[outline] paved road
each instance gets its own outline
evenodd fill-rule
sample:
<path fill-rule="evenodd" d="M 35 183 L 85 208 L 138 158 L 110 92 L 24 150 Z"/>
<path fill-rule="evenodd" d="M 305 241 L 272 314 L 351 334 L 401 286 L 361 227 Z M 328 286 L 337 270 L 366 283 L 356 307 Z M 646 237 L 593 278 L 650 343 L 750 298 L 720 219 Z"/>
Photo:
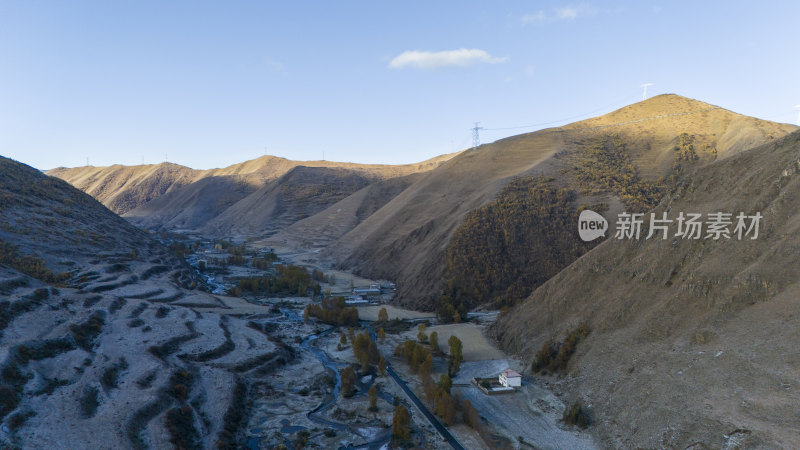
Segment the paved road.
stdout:
<path fill-rule="evenodd" d="M 406 394 L 440 434 L 455 450 L 466 450 L 449 431 L 428 409 L 424 404 L 410 388 L 404 380 L 393 370 L 387 361 L 387 372 L 397 383 Z M 362 322 L 369 332 L 373 340 L 377 340 L 375 334 L 372 328 L 369 324 Z"/>
<path fill-rule="evenodd" d="M 438 419 L 433 415 L 416 395 L 391 367 L 387 365 L 387 372 L 398 384 L 411 399 L 423 414 L 449 444 L 456 450 L 466 450 L 464 448 Z"/>

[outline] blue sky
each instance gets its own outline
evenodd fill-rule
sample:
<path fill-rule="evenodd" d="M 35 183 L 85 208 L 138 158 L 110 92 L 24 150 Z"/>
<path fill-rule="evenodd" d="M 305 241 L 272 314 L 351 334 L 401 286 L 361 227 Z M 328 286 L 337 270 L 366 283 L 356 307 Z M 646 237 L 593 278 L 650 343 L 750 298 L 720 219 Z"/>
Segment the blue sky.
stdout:
<path fill-rule="evenodd" d="M 798 47 L 800 40 L 800 2 L 774 2 L 761 7 L 743 2 L 471 2 L 340 2 L 0 1 L 0 153 L 41 169 L 69 166 L 123 164 L 174 162 L 197 168 L 221 167 L 267 154 L 302 160 L 325 159 L 369 163 L 408 163 L 471 146 L 471 123 L 481 121 L 483 143 L 542 127 L 491 130 L 560 121 L 557 125 L 603 113 L 642 99 L 641 83 L 654 83 L 648 94 L 679 93 L 745 114 L 794 124 L 800 99 Z"/>

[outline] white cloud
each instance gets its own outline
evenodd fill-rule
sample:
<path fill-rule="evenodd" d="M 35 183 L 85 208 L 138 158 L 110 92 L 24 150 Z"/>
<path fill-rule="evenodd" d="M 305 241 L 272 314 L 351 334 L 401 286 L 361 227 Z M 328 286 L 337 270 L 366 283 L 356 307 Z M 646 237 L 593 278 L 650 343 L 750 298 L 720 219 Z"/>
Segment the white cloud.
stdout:
<path fill-rule="evenodd" d="M 265 57 L 264 62 L 268 70 L 274 73 L 285 73 L 286 71 L 284 64 L 279 61 L 272 59 L 268 57 Z"/>
<path fill-rule="evenodd" d="M 572 20 L 578 17 L 579 11 L 577 8 L 571 7 L 565 7 L 567 8 L 556 9 L 555 14 L 556 18 L 563 20 Z"/>
<path fill-rule="evenodd" d="M 521 21 L 524 25 L 551 22 L 570 20 L 574 20 L 579 17 L 593 15 L 596 11 L 594 8 L 587 4 L 582 3 L 576 6 L 568 6 L 554 9 L 549 14 L 542 10 L 539 11 L 533 14 L 525 14 L 521 17 Z"/>
<path fill-rule="evenodd" d="M 493 64 L 506 62 L 508 57 L 492 57 L 488 52 L 478 49 L 469 49 L 461 48 L 461 49 L 436 52 L 420 51 L 416 50 L 403 52 L 390 61 L 389 67 L 398 69 L 408 67 L 422 69 L 431 69 L 443 67 L 466 67 L 478 64 Z"/>
<path fill-rule="evenodd" d="M 525 73 L 526 77 L 531 77 L 535 74 L 535 70 L 533 66 L 534 65 L 528 64 L 525 68 Z"/>
<path fill-rule="evenodd" d="M 543 11 L 539 11 L 534 14 L 526 14 L 522 16 L 521 20 L 523 24 L 536 23 L 541 23 L 546 21 L 547 17 Z"/>

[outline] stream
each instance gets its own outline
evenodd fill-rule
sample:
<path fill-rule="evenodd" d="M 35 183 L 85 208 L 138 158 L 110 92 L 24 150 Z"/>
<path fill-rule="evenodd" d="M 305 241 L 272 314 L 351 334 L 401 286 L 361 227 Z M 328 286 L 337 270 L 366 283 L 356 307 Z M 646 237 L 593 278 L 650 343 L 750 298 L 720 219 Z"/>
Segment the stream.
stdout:
<path fill-rule="evenodd" d="M 335 405 L 341 388 L 341 378 L 338 370 L 342 365 L 331 360 L 325 351 L 312 345 L 318 339 L 334 331 L 336 327 L 332 327 L 318 334 L 313 334 L 302 341 L 301 348 L 313 354 L 327 370 L 331 372 L 335 380 L 333 391 L 323 403 L 307 414 L 308 420 L 340 431 L 345 431 L 369 440 L 370 436 L 365 436 L 361 430 L 350 425 L 329 420 L 323 416 L 324 412 Z M 383 433 L 379 433 L 376 439 L 358 446 L 349 446 L 344 448 L 373 449 L 379 449 L 388 443 L 391 438 L 391 427 Z M 291 321 L 302 322 L 302 318 L 293 310 L 285 308 L 280 309 Z M 363 383 L 358 378 L 357 383 L 360 395 L 370 387 L 374 380 L 372 377 L 368 383 Z M 379 397 L 389 403 L 393 404 L 393 397 L 383 392 L 379 392 Z"/>
<path fill-rule="evenodd" d="M 330 420 L 324 417 L 324 413 L 336 404 L 341 387 L 341 380 L 339 369 L 345 365 L 331 360 L 325 351 L 312 345 L 320 338 L 327 335 L 334 331 L 336 327 L 332 327 L 320 333 L 310 335 L 301 342 L 301 348 L 315 356 L 326 370 L 332 373 L 335 380 L 333 390 L 319 406 L 307 413 L 307 418 L 313 422 L 335 430 L 350 433 L 368 440 L 373 437 L 374 439 L 358 446 L 349 445 L 341 448 L 378 450 L 385 447 L 391 441 L 391 427 L 382 432 L 365 434 L 363 430 L 347 424 Z M 206 281 L 212 289 L 212 294 L 223 294 L 228 290 L 223 283 L 218 282 L 213 274 L 198 272 Z M 287 308 L 280 308 L 281 312 L 292 322 L 303 322 L 303 318 L 294 310 Z M 356 382 L 358 389 L 357 395 L 364 395 L 374 381 L 374 377 L 370 377 L 369 381 L 365 383 L 360 377 Z M 282 432 L 291 433 L 306 428 L 298 426 L 291 426 L 288 420 L 284 420 L 280 423 L 283 425 Z M 377 396 L 392 406 L 394 397 L 380 390 Z M 260 438 L 252 438 L 247 441 L 246 446 L 251 449 L 258 449 Z M 414 427 L 417 432 L 424 442 L 424 436 L 422 432 Z M 292 448 L 291 441 L 284 441 L 288 448 Z M 371 328 L 367 327 L 374 341 L 374 332 Z"/>

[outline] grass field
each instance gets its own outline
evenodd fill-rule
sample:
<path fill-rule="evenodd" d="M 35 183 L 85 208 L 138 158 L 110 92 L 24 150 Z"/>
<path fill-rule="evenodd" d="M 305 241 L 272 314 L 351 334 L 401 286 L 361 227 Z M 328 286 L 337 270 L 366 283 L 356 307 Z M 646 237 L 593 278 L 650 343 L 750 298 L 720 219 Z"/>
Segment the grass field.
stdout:
<path fill-rule="evenodd" d="M 457 336 L 463 343 L 463 351 L 464 361 L 480 361 L 506 358 L 505 354 L 494 346 L 486 337 L 483 332 L 484 328 L 474 324 L 468 323 L 462 323 L 458 324 L 452 324 L 435 326 L 427 328 L 426 332 L 428 335 L 435 330 L 438 334 L 438 340 L 440 348 L 445 352 L 448 352 L 447 340 L 453 335 Z M 416 339 L 417 330 L 415 328 L 410 331 L 405 333 L 404 336 L 411 339 Z"/>
<path fill-rule="evenodd" d="M 376 321 L 381 308 L 386 308 L 388 314 L 389 320 L 398 319 L 412 319 L 435 318 L 435 314 L 427 312 L 422 312 L 404 309 L 388 305 L 377 305 L 373 306 L 366 306 L 358 307 L 359 318 L 363 320 Z"/>

